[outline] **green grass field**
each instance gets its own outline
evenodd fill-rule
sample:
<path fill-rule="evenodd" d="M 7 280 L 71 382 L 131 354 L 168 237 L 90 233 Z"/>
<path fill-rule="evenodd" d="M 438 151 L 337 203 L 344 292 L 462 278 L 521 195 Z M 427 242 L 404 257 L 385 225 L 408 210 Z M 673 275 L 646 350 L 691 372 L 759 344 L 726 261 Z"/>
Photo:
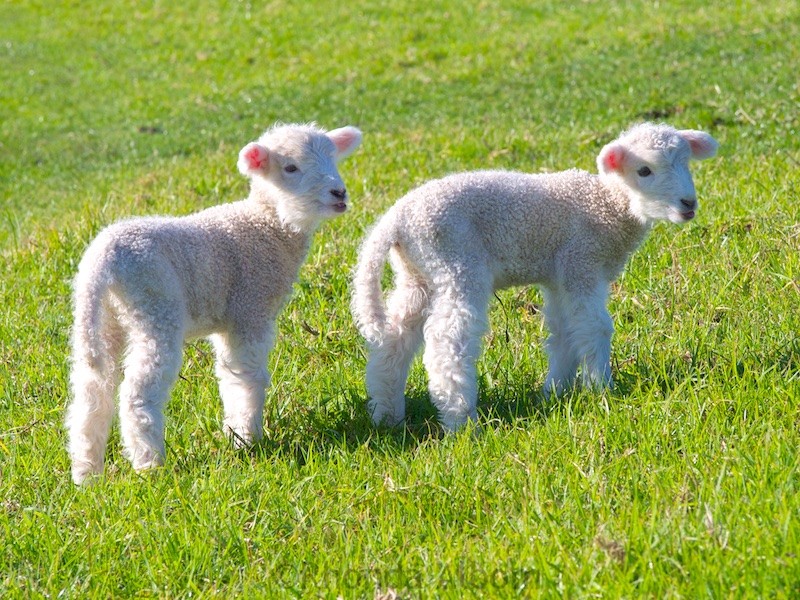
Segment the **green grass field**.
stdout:
<path fill-rule="evenodd" d="M 791 0 L 728 2 L 466 2 L 406 0 L 394 2 L 71 2 L 12 0 L 0 6 L 0 457 L 0 596 L 11 598 L 155 597 L 442 598 L 795 598 L 800 596 L 800 197 L 800 5 Z M 546 364 L 537 290 L 505 290 L 494 304 L 479 370 L 481 432 L 442 437 L 427 396 L 424 369 L 416 362 L 408 385 L 409 417 L 404 429 L 373 429 L 365 409 L 364 350 L 349 313 L 349 276 L 363 232 L 396 199 L 424 180 L 467 168 L 509 168 L 536 172 L 577 167 L 593 170 L 598 149 L 632 123 L 650 119 L 708 131 L 722 143 L 719 157 L 693 166 L 701 207 L 697 220 L 683 227 L 658 225 L 628 266 L 612 293 L 614 390 L 604 394 L 576 391 L 557 402 L 540 397 Z M 276 121 L 316 121 L 328 129 L 352 123 L 364 131 L 364 145 L 340 168 L 354 200 L 352 211 L 322 227 L 279 324 L 280 336 L 271 358 L 266 439 L 252 451 L 235 451 L 220 431 L 221 409 L 208 345 L 191 343 L 168 411 L 166 467 L 136 475 L 121 455 L 117 430 L 112 434 L 105 477 L 86 489 L 71 484 L 63 424 L 67 393 L 71 279 L 85 247 L 101 227 L 123 216 L 186 213 L 246 196 L 246 181 L 235 170 L 238 149 Z"/>

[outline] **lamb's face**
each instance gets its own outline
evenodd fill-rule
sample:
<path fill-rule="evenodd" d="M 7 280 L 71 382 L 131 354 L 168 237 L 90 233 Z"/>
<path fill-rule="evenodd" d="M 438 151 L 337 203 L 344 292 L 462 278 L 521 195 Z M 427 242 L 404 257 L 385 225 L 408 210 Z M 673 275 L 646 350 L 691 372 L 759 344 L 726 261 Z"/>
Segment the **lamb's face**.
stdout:
<path fill-rule="evenodd" d="M 614 178 L 627 186 L 631 212 L 646 223 L 658 220 L 668 220 L 674 223 L 684 223 L 694 218 L 698 205 L 695 188 L 689 168 L 689 160 L 707 158 L 714 155 L 718 144 L 710 136 L 702 132 L 690 130 L 679 131 L 664 125 L 643 124 L 631 130 L 615 141 L 605 147 L 598 157 L 598 164 L 602 176 Z"/>
<path fill-rule="evenodd" d="M 624 177 L 632 189 L 636 191 L 641 210 L 650 220 L 668 220 L 674 223 L 684 223 L 694 218 L 698 205 L 695 187 L 688 165 L 690 151 L 688 145 L 684 143 L 674 150 L 663 152 L 645 150 L 631 156 L 631 165 Z"/>
<path fill-rule="evenodd" d="M 337 167 L 337 162 L 355 150 L 361 141 L 361 131 L 351 126 L 327 132 L 306 125 L 287 125 L 269 130 L 259 141 L 248 144 L 240 153 L 238 166 L 241 172 L 268 188 L 269 194 L 274 200 L 282 219 L 300 228 L 310 227 L 320 220 L 344 213 L 348 207 L 348 194 Z"/>
<path fill-rule="evenodd" d="M 347 203 L 348 197 L 345 185 L 338 171 L 336 164 L 337 150 L 332 141 L 325 135 L 319 135 L 295 145 L 284 144 L 275 148 L 273 154 L 275 164 L 270 174 L 273 184 L 288 196 L 292 197 L 292 202 L 305 211 L 318 213 L 323 217 L 331 217 L 345 212 L 348 207 Z"/>

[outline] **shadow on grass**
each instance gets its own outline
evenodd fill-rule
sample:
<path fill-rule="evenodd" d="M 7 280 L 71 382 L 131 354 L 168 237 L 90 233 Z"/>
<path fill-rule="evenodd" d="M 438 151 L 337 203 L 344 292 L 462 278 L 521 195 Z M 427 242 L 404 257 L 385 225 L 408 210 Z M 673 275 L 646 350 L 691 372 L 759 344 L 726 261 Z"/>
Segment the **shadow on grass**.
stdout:
<path fill-rule="evenodd" d="M 427 389 L 411 385 L 406 394 L 406 420 L 397 427 L 375 426 L 368 415 L 363 391 L 355 388 L 343 392 L 344 401 L 332 400 L 330 404 L 296 411 L 288 420 L 284 417 L 276 419 L 274 423 L 269 418 L 263 439 L 253 447 L 241 451 L 243 457 L 289 457 L 303 466 L 311 453 L 322 457 L 335 448 L 353 452 L 364 447 L 383 454 L 392 455 L 411 452 L 426 443 L 444 438 L 446 434 L 437 420 L 437 412 L 430 400 Z M 481 385 L 479 391 L 479 420 L 485 428 L 498 421 L 508 424 L 528 420 L 543 422 L 562 402 L 554 398 L 546 398 L 538 391 L 533 391 L 527 383 L 522 382 L 511 389 L 507 386 L 489 387 Z"/>
<path fill-rule="evenodd" d="M 751 359 L 734 363 L 713 353 L 696 349 L 689 355 L 677 357 L 665 363 L 657 364 L 650 361 L 637 361 L 614 368 L 614 389 L 602 393 L 574 388 L 558 398 L 545 396 L 528 375 L 515 378 L 512 374 L 502 383 L 488 384 L 483 377 L 479 382 L 479 419 L 483 427 L 514 425 L 532 427 L 568 410 L 574 416 L 597 410 L 615 410 L 615 405 L 627 403 L 644 393 L 652 394 L 655 389 L 661 397 L 667 397 L 683 386 L 701 384 L 712 376 L 712 370 L 725 369 L 725 377 L 747 378 L 755 366 Z M 410 452 L 430 441 L 443 438 L 444 434 L 426 388 L 411 384 L 406 395 L 406 419 L 401 426 L 393 427 L 374 426 L 366 410 L 366 400 L 361 389 L 354 387 L 343 391 L 339 398 L 313 408 L 303 408 L 286 417 L 277 418 L 267 424 L 264 439 L 252 448 L 242 451 L 243 456 L 269 457 L 282 456 L 291 457 L 301 465 L 306 463 L 310 453 L 324 456 L 334 449 L 344 449 L 351 453 L 362 447 L 389 455 Z M 790 376 L 796 376 L 798 371 L 798 344 L 795 340 L 777 351 L 772 361 L 773 367 Z"/>
<path fill-rule="evenodd" d="M 722 356 L 708 346 L 693 348 L 684 355 L 660 362 L 644 358 L 614 366 L 615 388 L 601 393 L 575 389 L 558 398 L 542 395 L 539 377 L 514 372 L 502 373 L 489 384 L 485 375 L 479 380 L 479 420 L 484 431 L 511 427 L 534 431 L 555 416 L 580 419 L 598 412 L 627 410 L 642 402 L 642 398 L 663 399 L 709 385 L 757 386 L 765 375 L 778 373 L 783 381 L 793 381 L 800 378 L 800 338 L 794 337 L 767 351 L 738 356 Z M 312 455 L 318 460 L 342 452 L 350 454 L 365 449 L 376 454 L 390 457 L 412 454 L 422 446 L 438 443 L 445 436 L 423 380 L 409 383 L 406 398 L 406 421 L 399 427 L 375 427 L 367 412 L 363 388 L 354 385 L 340 390 L 315 406 L 296 407 L 279 415 L 274 403 L 268 403 L 264 439 L 250 449 L 236 450 L 219 432 L 217 419 L 209 420 L 201 446 L 193 450 L 172 451 L 168 440 L 168 464 L 179 470 L 191 469 L 197 461 L 196 452 L 206 456 L 198 462 L 205 463 L 217 452 L 237 456 L 243 462 L 281 458 L 293 461 L 299 466 L 304 466 Z M 106 472 L 120 470 L 126 462 L 122 455 L 117 424 L 109 442 L 106 459 Z"/>
<path fill-rule="evenodd" d="M 287 457 L 293 459 L 301 466 L 305 464 L 312 453 L 318 456 L 325 456 L 334 449 L 343 449 L 351 453 L 365 446 L 371 450 L 390 455 L 412 451 L 427 441 L 441 438 L 444 434 L 436 418 L 435 410 L 428 400 L 427 390 L 416 393 L 413 389 L 407 397 L 407 418 L 403 425 L 395 427 L 375 426 L 367 413 L 366 400 L 361 391 L 352 389 L 341 392 L 344 399 L 338 398 L 316 407 L 303 407 L 288 418 L 276 418 L 274 423 L 268 418 L 263 439 L 252 447 L 241 451 L 243 457 Z"/>

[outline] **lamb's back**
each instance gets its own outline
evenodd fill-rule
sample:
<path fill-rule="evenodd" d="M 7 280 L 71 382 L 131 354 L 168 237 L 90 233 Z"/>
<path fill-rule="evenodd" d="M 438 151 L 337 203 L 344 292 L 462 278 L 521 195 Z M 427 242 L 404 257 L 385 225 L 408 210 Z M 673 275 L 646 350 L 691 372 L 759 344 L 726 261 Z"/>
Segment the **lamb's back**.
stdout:
<path fill-rule="evenodd" d="M 457 174 L 429 182 L 411 192 L 401 200 L 398 207 L 402 224 L 401 243 L 411 248 L 411 254 L 421 255 L 426 248 L 454 256 L 463 255 L 466 247 L 486 256 L 495 277 L 497 287 L 532 282 L 543 282 L 553 277 L 553 265 L 560 250 L 589 231 L 602 238 L 605 232 L 619 228 L 619 219 L 627 219 L 624 199 L 610 192 L 595 175 L 578 169 L 549 174 L 529 174 L 505 171 L 477 171 Z"/>
<path fill-rule="evenodd" d="M 165 295 L 183 303 L 190 318 L 190 335 L 202 335 L 234 322 L 251 320 L 262 321 L 263 314 L 276 312 L 290 291 L 306 249 L 302 243 L 276 226 L 273 214 L 248 200 L 213 207 L 185 217 L 147 217 L 125 220 L 110 226 L 99 235 L 86 255 L 102 256 L 113 276 L 113 288 L 122 295 L 146 291 L 151 295 Z"/>

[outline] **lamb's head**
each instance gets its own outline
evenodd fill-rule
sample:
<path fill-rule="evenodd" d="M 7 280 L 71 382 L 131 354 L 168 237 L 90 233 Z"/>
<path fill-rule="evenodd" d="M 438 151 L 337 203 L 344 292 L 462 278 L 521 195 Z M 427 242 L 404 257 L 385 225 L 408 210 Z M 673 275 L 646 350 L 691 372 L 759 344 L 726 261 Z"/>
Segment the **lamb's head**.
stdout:
<path fill-rule="evenodd" d="M 313 125 L 290 124 L 275 126 L 265 132 L 257 141 L 248 144 L 239 152 L 238 167 L 241 172 L 250 178 L 253 194 L 258 200 L 265 200 L 274 204 L 282 221 L 289 226 L 299 230 L 313 229 L 321 220 L 343 213 L 347 210 L 348 193 L 337 168 L 337 162 L 352 153 L 359 145 L 363 136 L 357 128 L 349 126 L 326 132 Z"/>
<path fill-rule="evenodd" d="M 616 140 L 606 145 L 599 154 L 597 161 L 600 176 L 611 185 L 623 185 L 630 202 L 630 211 L 646 225 L 658 220 L 668 220 L 674 223 L 684 223 L 694 218 L 698 206 L 695 188 L 688 164 L 690 159 L 705 159 L 715 155 L 718 144 L 709 134 L 695 130 L 678 130 L 668 125 L 645 123 L 636 126 L 624 133 Z"/>

